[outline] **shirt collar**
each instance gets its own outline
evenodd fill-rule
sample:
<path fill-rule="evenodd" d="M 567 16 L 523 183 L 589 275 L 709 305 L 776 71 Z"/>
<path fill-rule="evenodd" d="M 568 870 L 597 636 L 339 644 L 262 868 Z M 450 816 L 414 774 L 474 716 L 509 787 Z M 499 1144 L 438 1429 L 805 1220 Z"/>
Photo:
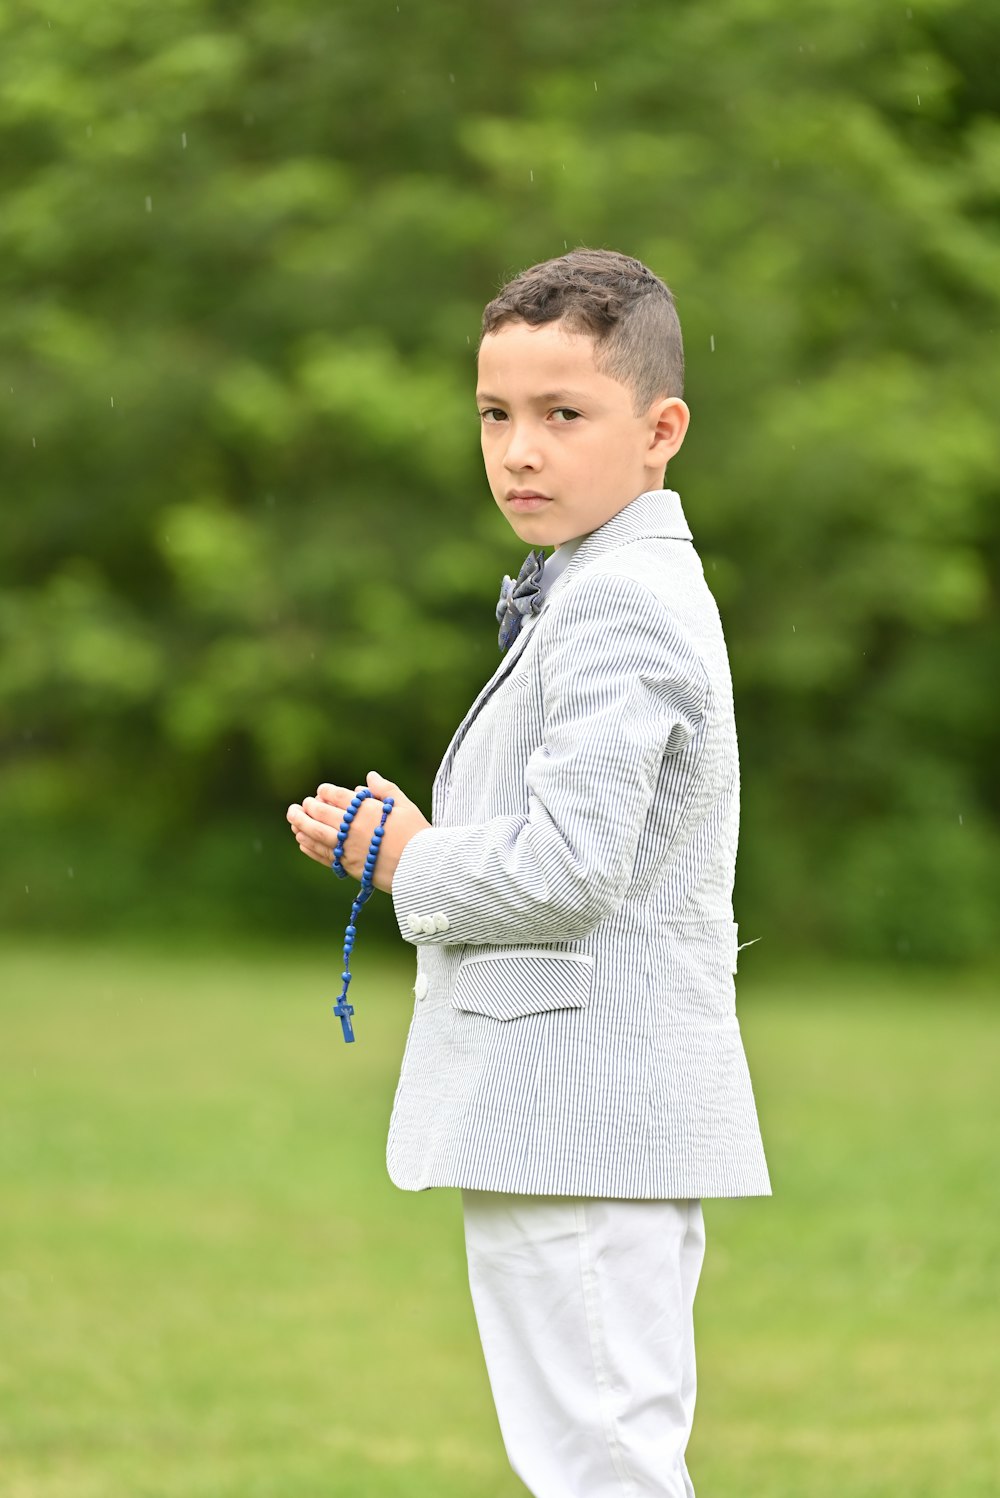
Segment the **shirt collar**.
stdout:
<path fill-rule="evenodd" d="M 561 543 L 545 561 L 541 585 L 541 591 L 544 596 L 568 566 L 573 556 L 586 537 L 579 536 Z"/>

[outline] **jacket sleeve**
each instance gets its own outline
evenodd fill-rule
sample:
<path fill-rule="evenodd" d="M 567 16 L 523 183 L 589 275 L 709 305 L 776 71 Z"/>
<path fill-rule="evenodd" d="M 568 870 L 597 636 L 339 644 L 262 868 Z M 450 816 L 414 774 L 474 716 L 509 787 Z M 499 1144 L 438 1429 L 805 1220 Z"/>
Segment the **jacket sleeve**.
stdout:
<path fill-rule="evenodd" d="M 525 770 L 529 814 L 500 816 L 483 824 L 422 829 L 405 847 L 393 880 L 392 898 L 401 934 L 414 944 L 498 944 L 552 943 L 584 937 L 619 906 L 627 890 L 642 830 L 665 756 L 677 755 L 695 735 L 704 717 L 709 682 L 697 653 L 666 605 L 648 588 L 630 577 L 603 573 L 584 578 L 562 596 L 541 663 L 544 710 L 543 742 L 529 757 Z"/>

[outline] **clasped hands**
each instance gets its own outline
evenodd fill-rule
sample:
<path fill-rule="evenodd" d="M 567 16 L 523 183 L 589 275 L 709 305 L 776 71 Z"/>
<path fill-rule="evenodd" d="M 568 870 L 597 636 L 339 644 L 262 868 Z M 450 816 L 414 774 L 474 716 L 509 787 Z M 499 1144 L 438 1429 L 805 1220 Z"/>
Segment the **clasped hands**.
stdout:
<path fill-rule="evenodd" d="M 369 772 L 365 786 L 352 789 L 325 783 L 319 786 L 315 796 L 289 806 L 286 816 L 301 851 L 318 863 L 330 867 L 344 814 L 359 789 L 368 788 L 373 794 L 361 803 L 352 821 L 341 858 L 341 865 L 349 875 L 360 881 L 373 833 L 381 820 L 383 800 L 392 797 L 394 804 L 386 822 L 373 877 L 374 886 L 388 893 L 404 847 L 416 833 L 431 825 L 418 808 L 397 786 L 375 772 Z"/>

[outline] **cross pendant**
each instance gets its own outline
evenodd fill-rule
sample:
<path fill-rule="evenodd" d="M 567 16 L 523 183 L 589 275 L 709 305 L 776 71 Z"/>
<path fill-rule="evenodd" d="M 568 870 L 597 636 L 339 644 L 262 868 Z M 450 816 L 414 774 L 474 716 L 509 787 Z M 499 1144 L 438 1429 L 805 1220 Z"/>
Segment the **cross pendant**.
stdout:
<path fill-rule="evenodd" d="M 347 1002 L 343 997 L 333 1008 L 333 1012 L 340 1018 L 342 1024 L 344 1041 L 348 1043 L 353 1042 L 355 1038 L 350 1018 L 354 1011 L 354 1007 Z"/>

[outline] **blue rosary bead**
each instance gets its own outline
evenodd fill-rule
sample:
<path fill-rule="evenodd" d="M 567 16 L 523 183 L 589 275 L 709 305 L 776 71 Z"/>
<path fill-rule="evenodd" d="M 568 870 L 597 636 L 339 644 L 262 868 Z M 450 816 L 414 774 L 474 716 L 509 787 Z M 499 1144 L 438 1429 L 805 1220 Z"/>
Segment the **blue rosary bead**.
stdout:
<path fill-rule="evenodd" d="M 347 1002 L 347 993 L 351 977 L 349 962 L 356 935 L 356 920 L 360 910 L 374 891 L 373 879 L 377 858 L 387 819 L 394 805 L 393 798 L 389 797 L 383 803 L 380 823 L 374 831 L 361 876 L 361 886 L 353 903 L 345 934 L 342 978 L 343 989 L 333 1011 L 341 1021 L 345 1042 L 353 1042 L 355 1038 L 351 1021 L 355 1008 Z M 334 873 L 342 879 L 347 877 L 347 871 L 343 869 L 341 859 L 348 834 L 355 815 L 362 802 L 374 793 L 364 789 L 356 793 L 345 813 L 339 830 L 331 864 Z"/>
<path fill-rule="evenodd" d="M 337 842 L 333 853 L 332 866 L 336 876 L 342 879 L 347 878 L 347 873 L 342 866 L 341 859 L 344 849 L 344 845 L 356 812 L 364 800 L 372 796 L 373 792 L 364 789 L 355 793 L 349 806 L 346 810 L 338 834 Z"/>

